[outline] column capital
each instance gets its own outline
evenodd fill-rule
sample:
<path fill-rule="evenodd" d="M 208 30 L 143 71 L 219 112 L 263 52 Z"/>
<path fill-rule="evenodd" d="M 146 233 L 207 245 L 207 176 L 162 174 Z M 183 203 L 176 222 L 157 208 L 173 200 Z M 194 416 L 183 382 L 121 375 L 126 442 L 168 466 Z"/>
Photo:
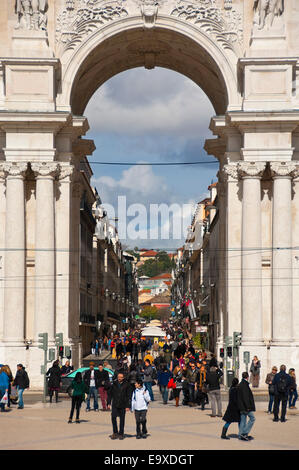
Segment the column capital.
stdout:
<path fill-rule="evenodd" d="M 60 165 L 60 171 L 58 177 L 59 180 L 63 180 L 67 178 L 72 176 L 74 172 L 74 168 L 76 168 L 72 165 L 68 165 L 64 166 Z"/>
<path fill-rule="evenodd" d="M 55 162 L 32 162 L 31 165 L 32 170 L 37 178 L 42 177 L 48 177 L 55 178 L 59 171 L 60 167 L 59 163 Z"/>
<path fill-rule="evenodd" d="M 6 161 L 0 164 L 0 175 L 2 172 L 2 176 L 0 176 L 0 177 L 5 178 L 10 176 L 13 177 L 24 177 L 28 167 L 28 163 L 26 162 L 8 162 Z"/>
<path fill-rule="evenodd" d="M 291 161 L 287 162 L 281 161 L 283 162 L 272 162 L 270 163 L 270 167 L 271 173 L 273 178 L 279 178 L 284 177 L 291 178 L 293 177 L 295 172 L 297 171 L 298 173 L 298 165 L 294 162 Z"/>
<path fill-rule="evenodd" d="M 262 177 L 266 167 L 266 162 L 253 162 L 241 161 L 239 162 L 238 163 L 238 172 L 240 176 L 244 179 L 245 178 L 260 178 Z"/>
<path fill-rule="evenodd" d="M 230 177 L 236 180 L 238 180 L 238 166 L 237 162 L 231 162 L 233 163 L 229 163 L 223 166 L 223 171 L 226 176 L 226 177 Z"/>

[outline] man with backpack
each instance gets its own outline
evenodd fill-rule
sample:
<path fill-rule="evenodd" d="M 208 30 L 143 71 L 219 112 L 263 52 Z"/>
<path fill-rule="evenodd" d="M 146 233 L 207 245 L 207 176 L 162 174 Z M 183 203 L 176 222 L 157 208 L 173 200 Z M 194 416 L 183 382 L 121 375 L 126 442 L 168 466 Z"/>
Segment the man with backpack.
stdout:
<path fill-rule="evenodd" d="M 275 396 L 274 401 L 274 410 L 273 408 L 274 417 L 273 421 L 278 423 L 279 419 L 278 414 L 279 414 L 280 402 L 282 403 L 281 412 L 281 417 L 280 419 L 282 423 L 286 421 L 285 417 L 286 415 L 287 403 L 288 399 L 289 389 L 291 385 L 291 380 L 290 376 L 286 372 L 286 366 L 281 364 L 280 368 L 280 372 L 275 375 L 272 383 L 274 386 L 274 392 Z"/>

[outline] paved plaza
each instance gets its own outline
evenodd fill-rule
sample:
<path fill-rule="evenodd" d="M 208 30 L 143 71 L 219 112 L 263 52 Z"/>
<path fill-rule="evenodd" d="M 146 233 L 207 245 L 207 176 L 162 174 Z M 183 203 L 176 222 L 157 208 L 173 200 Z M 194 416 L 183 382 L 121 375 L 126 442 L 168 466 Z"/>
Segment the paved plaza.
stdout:
<path fill-rule="evenodd" d="M 267 403 L 256 399 L 256 422 L 251 433 L 255 439 L 250 442 L 242 442 L 237 439 L 237 424 L 233 422 L 227 434 L 232 438 L 227 442 L 219 438 L 224 421 L 220 417 L 214 418 L 210 417 L 211 410 L 209 406 L 203 412 L 197 407 L 192 408 L 184 406 L 175 407 L 174 402 L 170 401 L 167 405 L 163 405 L 159 393 L 156 388 L 155 393 L 156 402 L 151 403 L 148 413 L 148 429 L 149 435 L 146 440 L 136 440 L 134 415 L 128 412 L 126 418 L 125 437 L 123 441 L 113 441 L 108 437 L 112 432 L 110 412 L 92 412 L 86 413 L 84 403 L 81 412 L 81 424 L 67 424 L 70 407 L 70 399 L 62 395 L 57 404 L 43 404 L 41 394 L 36 392 L 24 392 L 25 406 L 24 410 L 19 410 L 13 405 L 11 411 L 0 414 L 0 450 L 9 450 L 132 450 L 238 450 L 242 449 L 261 450 L 299 450 L 298 432 L 299 418 L 299 410 L 288 410 L 286 423 L 276 423 L 272 421 L 273 415 L 269 415 L 265 412 Z M 227 403 L 223 401 L 223 413 Z"/>

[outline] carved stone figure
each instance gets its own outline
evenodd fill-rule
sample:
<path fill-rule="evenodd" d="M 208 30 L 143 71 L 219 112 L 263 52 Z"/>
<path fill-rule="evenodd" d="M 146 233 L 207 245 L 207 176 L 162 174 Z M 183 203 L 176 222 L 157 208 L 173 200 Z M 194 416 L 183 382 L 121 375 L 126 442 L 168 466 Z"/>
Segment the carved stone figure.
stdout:
<path fill-rule="evenodd" d="M 255 0 L 254 9 L 258 14 L 258 27 L 260 30 L 264 28 L 267 22 L 268 27 L 272 27 L 275 16 L 281 16 L 284 11 L 284 0 Z"/>
<path fill-rule="evenodd" d="M 144 27 L 146 28 L 150 28 L 154 27 L 156 20 L 158 12 L 158 3 L 154 0 L 144 0 L 141 4 L 141 12 L 144 23 Z"/>
<path fill-rule="evenodd" d="M 15 29 L 29 29 L 40 30 L 38 29 L 46 30 L 47 24 L 47 20 L 48 0 L 15 0 L 15 12 L 18 17 L 18 21 Z"/>

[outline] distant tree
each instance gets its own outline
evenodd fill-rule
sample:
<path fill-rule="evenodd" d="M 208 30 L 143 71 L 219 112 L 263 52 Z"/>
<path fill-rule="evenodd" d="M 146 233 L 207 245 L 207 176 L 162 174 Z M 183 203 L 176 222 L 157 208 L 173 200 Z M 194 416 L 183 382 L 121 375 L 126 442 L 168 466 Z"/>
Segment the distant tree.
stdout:
<path fill-rule="evenodd" d="M 153 306 L 145 306 L 139 315 L 140 315 L 140 317 L 147 319 L 145 320 L 150 320 L 157 319 L 159 316 L 159 311 L 157 307 Z"/>
<path fill-rule="evenodd" d="M 174 260 L 169 257 L 166 251 L 161 251 L 153 258 L 145 261 L 143 265 L 138 268 L 138 272 L 139 276 L 146 275 L 144 276 L 153 277 L 163 273 L 170 273 L 175 266 Z"/>

